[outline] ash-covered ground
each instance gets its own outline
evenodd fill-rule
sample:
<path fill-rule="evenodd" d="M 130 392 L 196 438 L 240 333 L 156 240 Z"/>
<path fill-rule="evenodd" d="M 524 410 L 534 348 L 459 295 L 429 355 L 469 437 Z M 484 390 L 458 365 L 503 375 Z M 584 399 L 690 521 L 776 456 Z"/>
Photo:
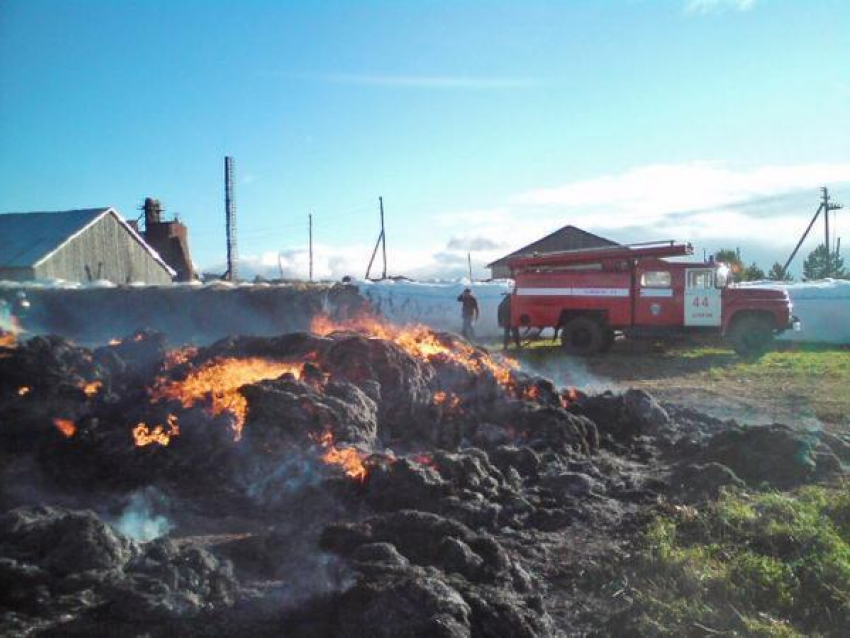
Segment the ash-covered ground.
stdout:
<path fill-rule="evenodd" d="M 0 580 L 0 634 L 43 636 L 531 636 L 611 634 L 610 622 L 627 604 L 598 565 L 627 552 L 643 522 L 658 509 L 714 497 L 723 485 L 771 486 L 782 489 L 843 474 L 849 448 L 846 440 L 824 433 L 799 432 L 783 425 L 749 428 L 657 402 L 642 390 L 589 396 L 574 388 L 558 388 L 454 336 L 420 328 L 402 329 L 369 321 L 341 325 L 317 321 L 314 333 L 229 338 L 199 349 L 174 347 L 159 333 L 143 332 L 95 349 L 80 348 L 58 337 L 36 337 L 0 348 Z"/>

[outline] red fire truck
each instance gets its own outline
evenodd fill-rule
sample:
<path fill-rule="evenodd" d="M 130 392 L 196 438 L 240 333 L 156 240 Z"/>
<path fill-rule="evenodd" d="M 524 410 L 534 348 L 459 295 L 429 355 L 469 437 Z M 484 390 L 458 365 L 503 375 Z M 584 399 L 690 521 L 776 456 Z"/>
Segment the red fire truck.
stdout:
<path fill-rule="evenodd" d="M 505 330 L 506 347 L 511 333 L 518 346 L 520 330 L 554 328 L 567 352 L 584 355 L 608 351 L 619 332 L 630 338 L 663 338 L 681 332 L 713 332 L 722 334 L 742 356 L 758 356 L 770 348 L 776 334 L 791 328 L 799 329 L 787 291 L 730 286 L 729 268 L 722 263 L 670 261 L 664 258 L 692 255 L 692 245 L 667 241 L 576 250 L 515 258 L 508 263 L 516 286 L 500 308 L 500 324 Z"/>

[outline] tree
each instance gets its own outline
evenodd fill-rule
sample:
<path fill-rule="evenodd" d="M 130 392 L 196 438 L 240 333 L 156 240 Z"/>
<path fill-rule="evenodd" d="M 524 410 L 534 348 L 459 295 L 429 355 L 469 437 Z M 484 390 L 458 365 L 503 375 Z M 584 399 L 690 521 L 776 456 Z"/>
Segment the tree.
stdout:
<path fill-rule="evenodd" d="M 778 262 L 775 262 L 767 274 L 767 279 L 775 281 L 792 281 L 793 277 L 789 273 L 784 271 L 783 265 Z"/>
<path fill-rule="evenodd" d="M 765 273 L 754 261 L 742 271 L 742 281 L 754 281 L 761 280 L 765 279 Z"/>
<path fill-rule="evenodd" d="M 808 280 L 822 279 L 830 277 L 837 278 L 846 278 L 848 275 L 844 268 L 844 264 L 843 260 L 838 253 L 829 251 L 825 245 L 821 244 L 808 255 L 803 265 L 803 279 Z"/>

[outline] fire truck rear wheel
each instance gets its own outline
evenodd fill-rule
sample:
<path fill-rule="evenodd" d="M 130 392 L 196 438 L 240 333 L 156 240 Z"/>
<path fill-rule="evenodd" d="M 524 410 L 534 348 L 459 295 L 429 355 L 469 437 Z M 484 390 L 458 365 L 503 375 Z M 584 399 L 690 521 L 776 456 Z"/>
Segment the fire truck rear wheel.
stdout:
<path fill-rule="evenodd" d="M 566 323 L 561 330 L 562 346 L 568 353 L 585 356 L 600 352 L 604 348 L 605 338 L 603 330 L 599 323 L 587 317 L 578 317 Z"/>
<path fill-rule="evenodd" d="M 775 338 L 772 326 L 768 319 L 754 315 L 746 316 L 735 322 L 730 331 L 729 338 L 731 344 L 738 355 L 745 358 L 758 358 L 770 350 L 773 346 Z"/>
<path fill-rule="evenodd" d="M 609 328 L 603 329 L 603 339 L 601 347 L 600 352 L 605 353 L 611 349 L 615 342 L 616 338 L 615 331 Z"/>

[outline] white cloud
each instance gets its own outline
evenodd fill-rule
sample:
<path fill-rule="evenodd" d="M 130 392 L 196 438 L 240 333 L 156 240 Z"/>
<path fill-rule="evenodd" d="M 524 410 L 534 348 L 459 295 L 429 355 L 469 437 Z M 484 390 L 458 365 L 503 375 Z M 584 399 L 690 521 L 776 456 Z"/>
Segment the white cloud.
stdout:
<path fill-rule="evenodd" d="M 560 186 L 529 191 L 514 198 L 513 204 L 545 211 L 553 208 L 568 213 L 571 220 L 599 229 L 614 229 L 640 225 L 660 224 L 667 217 L 697 211 L 736 208 L 761 200 L 808 189 L 814 190 L 822 184 L 850 182 L 850 164 L 819 164 L 772 166 L 737 171 L 715 162 L 693 162 L 695 163 L 652 165 L 633 169 L 622 173 L 573 182 Z"/>
<path fill-rule="evenodd" d="M 389 274 L 423 278 L 453 278 L 467 275 L 467 251 L 471 251 L 475 276 L 484 277 L 486 264 L 569 223 L 620 242 L 672 239 L 694 242 L 698 255 L 715 252 L 719 247 L 740 246 L 747 260 L 758 260 L 764 268 L 788 256 L 818 204 L 820 185 L 830 185 L 834 201 L 850 204 L 850 163 L 804 164 L 735 169 L 717 161 L 642 166 L 626 171 L 524 192 L 508 199 L 504 204 L 486 208 L 436 212 L 427 216 L 433 232 L 417 235 L 417 241 L 406 244 L 397 241 L 388 246 Z M 338 279 L 345 275 L 363 277 L 374 243 L 342 246 L 315 245 L 314 278 Z M 279 267 L 277 252 L 241 258 L 241 274 L 248 279 L 255 274 L 278 278 L 282 266 L 284 278 L 307 278 L 308 258 L 306 249 L 282 251 Z M 834 236 L 850 237 L 850 215 L 838 215 L 833 230 Z M 804 255 L 822 236 L 817 228 L 803 251 Z M 376 263 L 372 274 L 380 274 L 380 264 Z M 209 271 L 224 271 L 222 265 Z"/>
<path fill-rule="evenodd" d="M 687 0 L 685 7 L 685 11 L 689 13 L 705 14 L 719 12 L 728 10 L 741 11 L 747 11 L 753 8 L 756 4 L 756 0 Z"/>
<path fill-rule="evenodd" d="M 505 249 L 509 244 L 479 235 L 480 236 L 468 236 L 452 237 L 447 244 L 447 249 L 458 251 L 489 251 Z"/>
<path fill-rule="evenodd" d="M 722 163 L 701 161 L 677 164 L 662 164 L 639 167 L 626 171 L 529 191 L 515 195 L 504 207 L 458 212 L 454 226 L 451 212 L 439 215 L 442 228 L 503 243 L 508 248 L 480 255 L 482 259 L 494 259 L 567 224 L 572 224 L 594 233 L 622 242 L 675 239 L 694 243 L 700 256 L 704 247 L 709 254 L 724 246 L 740 246 L 746 258 L 772 263 L 785 258 L 804 230 L 819 201 L 819 186 L 833 185 L 833 198 L 838 202 L 848 192 L 840 186 L 850 185 L 850 163 L 765 166 L 748 169 L 734 169 Z M 847 236 L 850 226 L 843 218 L 837 220 L 833 234 Z M 822 237 L 816 228 L 803 251 L 807 250 Z"/>
<path fill-rule="evenodd" d="M 257 276 L 269 279 L 307 279 L 309 275 L 309 253 L 306 247 L 287 249 L 279 252 L 267 251 L 260 254 L 240 255 L 238 265 L 239 278 L 249 280 Z M 355 244 L 342 247 L 319 244 L 314 245 L 313 274 L 315 280 L 338 280 L 347 275 L 360 278 L 365 275 L 373 245 Z M 435 256 L 439 249 L 438 245 L 417 250 L 388 248 L 388 275 L 428 273 L 424 277 L 439 271 L 439 263 Z M 380 276 L 382 269 L 380 253 L 372 266 L 371 277 Z M 222 262 L 202 269 L 210 273 L 223 272 L 227 269 Z"/>

